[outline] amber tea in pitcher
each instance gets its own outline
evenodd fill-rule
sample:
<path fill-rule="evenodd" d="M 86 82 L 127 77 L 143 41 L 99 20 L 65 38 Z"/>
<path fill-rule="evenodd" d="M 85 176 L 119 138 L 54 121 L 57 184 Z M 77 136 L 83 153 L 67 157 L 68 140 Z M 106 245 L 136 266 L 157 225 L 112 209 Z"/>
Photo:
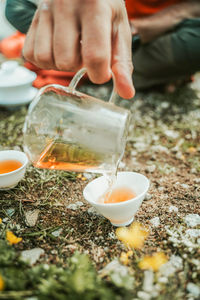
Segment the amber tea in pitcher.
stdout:
<path fill-rule="evenodd" d="M 81 76 L 86 72 L 83 68 L 76 74 L 69 87 L 57 85 L 50 85 L 41 89 L 29 108 L 24 127 L 24 149 L 35 167 L 62 170 L 85 172 L 101 173 L 110 172 L 115 169 L 124 152 L 130 116 L 129 110 L 113 105 L 113 92 L 109 102 L 105 102 L 88 95 L 79 92 L 75 90 L 76 85 Z"/>

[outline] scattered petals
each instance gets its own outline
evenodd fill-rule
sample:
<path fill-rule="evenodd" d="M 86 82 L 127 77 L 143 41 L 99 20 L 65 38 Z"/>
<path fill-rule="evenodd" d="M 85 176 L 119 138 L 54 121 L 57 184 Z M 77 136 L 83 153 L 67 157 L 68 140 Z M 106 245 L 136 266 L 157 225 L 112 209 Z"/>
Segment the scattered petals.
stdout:
<path fill-rule="evenodd" d="M 144 242 L 148 235 L 148 231 L 140 224 L 136 222 L 133 222 L 131 226 L 129 228 L 125 227 L 121 227 L 116 230 L 116 234 L 117 238 L 123 242 L 127 247 L 138 249 L 142 248 Z"/>
<path fill-rule="evenodd" d="M 7 231 L 6 234 L 6 238 L 8 242 L 12 245 L 12 244 L 16 244 L 22 241 L 22 238 L 20 237 L 15 236 L 11 231 Z"/>
<path fill-rule="evenodd" d="M 139 263 L 139 268 L 142 269 L 149 269 L 154 271 L 158 271 L 160 267 L 168 261 L 168 260 L 165 254 L 161 252 L 157 252 L 151 256 L 145 256 Z"/>
<path fill-rule="evenodd" d="M 125 264 L 123 265 L 128 265 L 130 260 L 129 261 L 130 256 L 134 255 L 133 254 L 133 251 L 129 250 L 131 251 L 126 252 L 122 252 L 120 258 L 121 263 Z"/>
<path fill-rule="evenodd" d="M 4 280 L 3 279 L 1 275 L 0 276 L 0 291 L 3 291 L 5 286 Z"/>
<path fill-rule="evenodd" d="M 188 153 L 193 154 L 197 152 L 197 149 L 194 147 L 189 147 L 187 150 Z"/>

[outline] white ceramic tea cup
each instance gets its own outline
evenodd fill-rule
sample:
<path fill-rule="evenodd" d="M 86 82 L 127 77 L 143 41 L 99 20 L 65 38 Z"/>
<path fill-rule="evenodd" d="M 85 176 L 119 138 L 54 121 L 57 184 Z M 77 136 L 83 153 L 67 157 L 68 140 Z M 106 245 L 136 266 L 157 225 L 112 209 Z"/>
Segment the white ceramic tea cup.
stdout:
<path fill-rule="evenodd" d="M 6 173 L 0 174 L 0 190 L 3 190 L 10 189 L 16 186 L 18 183 L 24 176 L 26 169 L 26 167 L 28 163 L 28 159 L 25 153 L 20 151 L 12 150 L 7 150 L 3 151 L 0 151 L 0 161 L 9 160 L 15 160 L 19 161 L 22 165 L 21 167 L 13 171 Z"/>
<path fill-rule="evenodd" d="M 114 184 L 113 188 L 126 187 L 133 190 L 136 195 L 134 198 L 123 202 L 115 203 L 102 203 L 98 202 L 99 198 L 107 191 L 108 187 L 108 182 L 105 176 L 102 176 L 92 181 L 84 188 L 83 195 L 86 201 L 87 201 L 102 215 L 109 220 L 115 226 L 126 226 L 133 222 L 134 217 L 140 206 L 149 188 L 149 180 L 143 175 L 139 173 L 131 172 L 118 172 L 116 181 Z"/>

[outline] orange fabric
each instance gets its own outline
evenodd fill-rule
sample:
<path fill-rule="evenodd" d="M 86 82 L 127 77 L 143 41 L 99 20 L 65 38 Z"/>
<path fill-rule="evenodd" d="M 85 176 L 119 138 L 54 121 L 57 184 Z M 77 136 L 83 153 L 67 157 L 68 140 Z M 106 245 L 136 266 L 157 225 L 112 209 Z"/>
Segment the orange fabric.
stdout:
<path fill-rule="evenodd" d="M 148 16 L 152 14 L 156 13 L 169 6 L 182 2 L 184 0 L 126 0 L 126 5 L 129 18 L 138 18 Z"/>

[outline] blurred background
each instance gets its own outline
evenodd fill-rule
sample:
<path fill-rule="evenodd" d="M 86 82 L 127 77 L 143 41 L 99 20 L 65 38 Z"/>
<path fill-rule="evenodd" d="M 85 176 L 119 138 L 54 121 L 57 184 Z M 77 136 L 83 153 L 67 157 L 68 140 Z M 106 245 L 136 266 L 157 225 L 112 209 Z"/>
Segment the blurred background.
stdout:
<path fill-rule="evenodd" d="M 4 0 L 0 0 L 0 40 L 14 33 L 15 31 L 16 33 L 16 29 L 10 25 L 8 21 L 6 19 L 4 15 L 5 5 L 6 1 Z"/>

